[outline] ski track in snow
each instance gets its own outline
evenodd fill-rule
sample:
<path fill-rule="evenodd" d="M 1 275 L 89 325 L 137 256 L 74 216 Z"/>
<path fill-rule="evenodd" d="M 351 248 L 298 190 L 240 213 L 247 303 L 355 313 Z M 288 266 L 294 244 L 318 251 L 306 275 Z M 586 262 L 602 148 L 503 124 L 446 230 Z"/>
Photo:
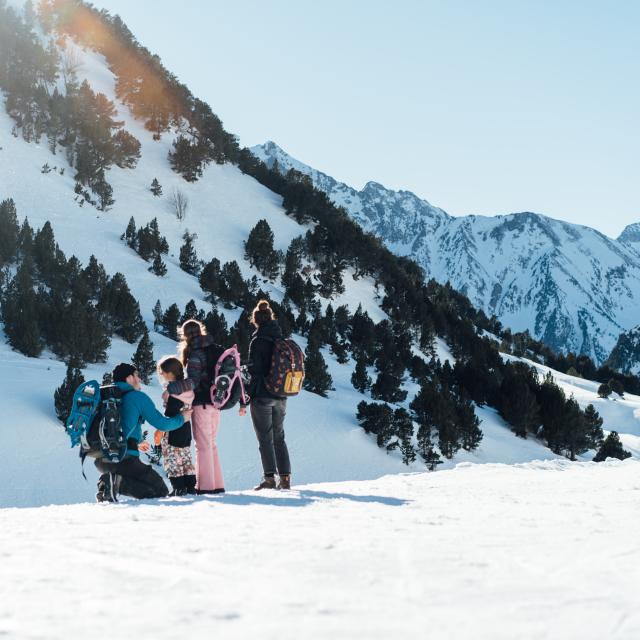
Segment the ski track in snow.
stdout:
<path fill-rule="evenodd" d="M 373 481 L 300 486 L 289 492 L 239 492 L 213 498 L 179 498 L 113 505 L 79 505 L 0 510 L 0 635 L 16 639 L 92 637 L 96 639 L 202 637 L 324 640 L 328 638 L 425 638 L 490 640 L 593 639 L 634 639 L 640 637 L 637 587 L 640 582 L 640 545 L 636 537 L 640 521 L 640 462 L 631 460 L 598 464 L 553 461 L 514 465 L 462 465 L 450 471 L 389 476 Z"/>

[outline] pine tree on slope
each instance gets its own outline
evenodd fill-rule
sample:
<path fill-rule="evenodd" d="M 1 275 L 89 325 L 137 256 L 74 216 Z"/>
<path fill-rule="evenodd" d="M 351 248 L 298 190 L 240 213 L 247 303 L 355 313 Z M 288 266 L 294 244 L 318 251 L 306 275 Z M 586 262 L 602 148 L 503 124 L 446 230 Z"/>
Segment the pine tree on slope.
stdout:
<path fill-rule="evenodd" d="M 194 246 L 194 241 L 198 235 L 189 233 L 187 229 L 183 235 L 184 243 L 180 249 L 179 258 L 180 268 L 191 275 L 197 275 L 200 267 L 196 252 Z"/>
<path fill-rule="evenodd" d="M 608 434 L 593 460 L 596 462 L 602 462 L 609 458 L 616 458 L 620 460 L 624 460 L 631 457 L 631 453 L 625 450 L 624 449 L 616 431 L 613 431 Z"/>
<path fill-rule="evenodd" d="M 67 367 L 65 378 L 61 386 L 56 389 L 54 393 L 54 402 L 56 415 L 62 424 L 65 424 L 71 412 L 73 396 L 77 387 L 85 381 L 80 369 L 70 364 Z"/>
<path fill-rule="evenodd" d="M 143 335 L 133 356 L 131 361 L 138 371 L 141 379 L 145 384 L 149 384 L 151 377 L 155 370 L 155 361 L 153 351 L 153 344 L 145 327 Z"/>

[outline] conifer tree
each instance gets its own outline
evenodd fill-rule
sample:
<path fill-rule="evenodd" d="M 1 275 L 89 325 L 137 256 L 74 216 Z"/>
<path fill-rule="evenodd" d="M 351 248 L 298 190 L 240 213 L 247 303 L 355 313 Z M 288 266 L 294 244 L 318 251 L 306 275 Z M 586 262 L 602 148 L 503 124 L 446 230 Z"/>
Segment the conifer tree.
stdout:
<path fill-rule="evenodd" d="M 566 397 L 563 391 L 555 382 L 550 371 L 545 377 L 541 386 L 537 393 L 538 404 L 540 408 L 540 417 L 542 425 L 542 435 L 545 439 L 549 447 L 554 453 L 561 454 L 562 444 L 562 432 L 564 425 L 564 408 L 566 401 Z"/>
<path fill-rule="evenodd" d="M 351 382 L 354 388 L 361 393 L 366 393 L 371 387 L 372 382 L 371 378 L 368 374 L 365 359 L 361 357 L 357 359 L 355 369 L 351 377 Z"/>
<path fill-rule="evenodd" d="M 180 311 L 177 305 L 174 302 L 165 312 L 163 317 L 162 324 L 166 335 L 173 340 L 178 340 L 178 327 L 181 315 Z"/>
<path fill-rule="evenodd" d="M 103 374 L 101 385 L 102 386 L 108 386 L 113 384 L 113 377 L 111 372 L 109 371 L 108 371 Z"/>
<path fill-rule="evenodd" d="M 105 320 L 109 329 L 131 344 L 141 337 L 144 329 L 144 323 L 141 316 L 138 301 L 132 296 L 124 275 L 117 272 L 106 285 L 100 297 L 97 307 L 102 316 Z"/>
<path fill-rule="evenodd" d="M 317 342 L 309 340 L 305 352 L 305 379 L 303 385 L 306 390 L 319 395 L 323 397 L 327 397 L 327 391 L 332 390 L 333 381 L 323 357 L 321 353 Z"/>
<path fill-rule="evenodd" d="M 413 422 L 409 413 L 403 408 L 399 408 L 394 411 L 393 418 L 393 430 L 398 439 L 403 462 L 406 465 L 410 464 L 416 460 L 416 452 L 411 440 L 413 436 L 414 430 Z"/>
<path fill-rule="evenodd" d="M 378 376 L 371 389 L 371 393 L 373 398 L 393 403 L 402 402 L 406 399 L 407 392 L 401 388 L 403 380 L 401 376 L 397 375 L 391 366 L 387 366 L 383 364 L 383 368 L 379 371 Z"/>
<path fill-rule="evenodd" d="M 108 210 L 115 202 L 113 198 L 113 190 L 110 184 L 107 182 L 103 171 L 101 171 L 92 185 L 92 189 L 98 198 L 98 209 L 103 212 Z"/>
<path fill-rule="evenodd" d="M 10 199 L 0 202 L 0 267 L 12 261 L 16 258 L 18 247 L 18 242 L 19 226 L 17 220 L 17 213 L 14 201 Z"/>
<path fill-rule="evenodd" d="M 612 391 L 617 394 L 622 398 L 624 394 L 624 387 L 622 383 L 618 380 L 614 378 L 609 380 L 608 384 Z"/>
<path fill-rule="evenodd" d="M 380 403 L 368 403 L 362 400 L 357 407 L 357 413 L 356 417 L 366 433 L 372 433 L 376 435 L 376 442 L 379 447 L 386 447 L 394 434 L 394 416 L 393 411 L 388 405 Z"/>
<path fill-rule="evenodd" d="M 615 458 L 620 460 L 624 460 L 631 457 L 631 453 L 625 450 L 620 440 L 619 435 L 616 431 L 611 431 L 604 440 L 598 451 L 593 459 L 596 462 L 602 462 L 609 458 Z"/>
<path fill-rule="evenodd" d="M 102 264 L 99 263 L 94 255 L 91 255 L 89 262 L 82 274 L 88 289 L 89 298 L 95 301 L 99 299 L 102 291 L 108 281 L 108 277 Z"/>
<path fill-rule="evenodd" d="M 206 316 L 204 320 L 208 335 L 211 335 L 215 343 L 223 345 L 229 343 L 228 334 L 228 328 L 226 320 L 223 314 L 220 313 L 213 307 Z"/>
<path fill-rule="evenodd" d="M 428 422 L 423 422 L 418 429 L 416 440 L 417 440 L 417 452 L 423 460 L 430 471 L 436 470 L 438 464 L 442 464 L 441 458 L 434 448 L 432 437 L 433 426 Z"/>
<path fill-rule="evenodd" d="M 196 142 L 190 142 L 185 136 L 181 135 L 173 142 L 173 149 L 169 154 L 169 160 L 173 170 L 181 174 L 184 179 L 189 182 L 195 182 L 202 174 L 202 167 L 204 159 L 204 155 L 202 150 Z"/>
<path fill-rule="evenodd" d="M 188 320 L 197 320 L 203 322 L 205 318 L 205 315 L 203 311 L 198 309 L 195 302 L 192 298 L 185 306 L 185 310 L 180 319 L 180 324 L 182 324 Z"/>
<path fill-rule="evenodd" d="M 241 305 L 247 300 L 248 291 L 246 283 L 242 277 L 239 266 L 235 260 L 223 264 L 221 272 L 221 281 L 219 291 L 219 297 L 229 308 L 232 304 Z"/>
<path fill-rule="evenodd" d="M 46 221 L 41 229 L 36 232 L 33 244 L 33 257 L 41 280 L 46 281 L 56 269 L 57 265 L 56 256 L 56 244 L 54 234 L 50 222 Z"/>
<path fill-rule="evenodd" d="M 480 428 L 480 421 L 475 413 L 473 405 L 465 395 L 459 395 L 456 409 L 458 438 L 462 448 L 466 451 L 473 451 L 478 447 L 483 438 L 483 434 Z"/>
<path fill-rule="evenodd" d="M 20 228 L 18 236 L 18 245 L 19 253 L 21 257 L 29 256 L 33 256 L 34 235 L 33 231 L 29 223 L 28 218 L 25 218 Z"/>
<path fill-rule="evenodd" d="M 133 217 L 131 217 L 127 226 L 125 232 L 122 237 L 128 246 L 133 249 L 137 251 L 137 238 L 138 238 L 136 226 L 135 221 Z"/>
<path fill-rule="evenodd" d="M 59 387 L 54 391 L 54 403 L 56 415 L 62 424 L 65 424 L 71 412 L 72 406 L 73 396 L 78 386 L 85 381 L 80 369 L 72 364 L 68 364 L 67 366 L 65 379 Z"/>
<path fill-rule="evenodd" d="M 305 296 L 305 283 L 299 273 L 294 273 L 291 277 L 287 279 L 287 283 L 285 286 L 285 296 L 294 304 L 301 309 L 305 306 L 306 299 Z"/>
<path fill-rule="evenodd" d="M 612 393 L 613 392 L 609 384 L 607 383 L 602 383 L 598 388 L 597 392 L 599 397 L 605 399 L 609 397 Z"/>
<path fill-rule="evenodd" d="M 213 303 L 215 303 L 220 290 L 222 276 L 220 262 L 217 258 L 212 258 L 203 268 L 200 274 L 199 279 L 200 287 L 207 295 L 207 299 Z"/>
<path fill-rule="evenodd" d="M 516 372 L 511 373 L 513 369 L 507 369 L 505 377 L 500 388 L 500 414 L 511 426 L 514 433 L 522 438 L 526 438 L 528 433 L 536 433 L 538 425 L 540 424 L 539 409 L 535 394 L 530 389 L 526 380 Z"/>
<path fill-rule="evenodd" d="M 30 258 L 26 258 L 19 267 L 15 277 L 9 284 L 6 292 L 2 299 L 2 315 L 4 323 L 4 330 L 11 346 L 29 357 L 38 357 L 42 351 L 44 344 L 41 334 L 38 299 L 34 290 L 33 271 L 33 265 Z"/>
<path fill-rule="evenodd" d="M 197 234 L 191 234 L 187 229 L 182 237 L 184 241 L 184 243 L 180 249 L 179 258 L 180 268 L 191 275 L 198 275 L 200 266 L 193 243 L 197 236 Z"/>
<path fill-rule="evenodd" d="M 158 181 L 157 178 L 154 178 L 151 184 L 150 190 L 153 195 L 157 197 L 162 195 L 162 187 Z"/>
<path fill-rule="evenodd" d="M 148 231 L 151 241 L 152 250 L 162 254 L 167 254 L 169 249 L 168 243 L 165 237 L 160 234 L 159 226 L 157 218 L 154 217 L 147 226 Z"/>
<path fill-rule="evenodd" d="M 340 340 L 336 338 L 331 344 L 331 351 L 339 364 L 346 364 L 349 360 L 347 345 Z"/>
<path fill-rule="evenodd" d="M 158 299 L 155 304 L 152 311 L 153 316 L 154 320 L 154 331 L 158 331 L 162 326 L 164 313 L 161 304 L 160 300 Z"/>
<path fill-rule="evenodd" d="M 251 338 L 250 326 L 248 313 L 245 309 L 240 315 L 238 319 L 229 332 L 229 344 L 236 344 L 240 353 L 248 353 L 249 345 Z"/>
<path fill-rule="evenodd" d="M 585 408 L 584 413 L 585 427 L 589 448 L 597 448 L 602 445 L 604 438 L 604 434 L 602 428 L 603 420 L 592 404 L 590 404 Z"/>
<path fill-rule="evenodd" d="M 277 275 L 279 267 L 279 257 L 273 246 L 274 240 L 274 235 L 267 221 L 262 218 L 251 231 L 245 245 L 245 259 L 266 277 L 273 280 Z"/>
<path fill-rule="evenodd" d="M 134 354 L 131 361 L 138 371 L 141 379 L 145 384 L 149 384 L 151 377 L 155 370 L 155 361 L 153 351 L 153 344 L 145 327 L 142 337 Z"/>
<path fill-rule="evenodd" d="M 166 265 L 162 259 L 160 253 L 156 253 L 152 264 L 149 270 L 157 276 L 161 277 L 167 274 L 167 270 Z"/>
<path fill-rule="evenodd" d="M 298 237 L 292 240 L 287 250 L 284 261 L 284 271 L 281 280 L 283 286 L 285 290 L 291 287 L 296 276 L 304 283 L 299 274 L 302 268 L 302 258 L 304 254 L 304 238 Z"/>

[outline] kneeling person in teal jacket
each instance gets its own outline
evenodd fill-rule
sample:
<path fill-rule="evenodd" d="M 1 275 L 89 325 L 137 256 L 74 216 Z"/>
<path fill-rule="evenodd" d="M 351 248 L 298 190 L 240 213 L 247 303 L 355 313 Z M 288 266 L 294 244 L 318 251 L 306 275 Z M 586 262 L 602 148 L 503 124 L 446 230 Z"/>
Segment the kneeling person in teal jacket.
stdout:
<path fill-rule="evenodd" d="M 139 455 L 139 448 L 144 451 L 148 449 L 148 444 L 143 442 L 142 425 L 145 421 L 161 431 L 172 431 L 180 427 L 191 418 L 191 410 L 187 410 L 171 418 L 166 417 L 157 410 L 149 397 L 141 391 L 141 381 L 135 367 L 127 363 L 120 363 L 113 371 L 113 381 L 123 392 L 121 403 L 121 419 L 128 449 L 125 457 L 120 463 L 112 463 L 99 459 L 94 463 L 102 475 L 99 480 L 96 498 L 98 502 L 114 502 L 119 494 L 139 499 L 164 497 L 168 495 L 168 489 L 163 479 L 152 467 L 141 462 Z"/>

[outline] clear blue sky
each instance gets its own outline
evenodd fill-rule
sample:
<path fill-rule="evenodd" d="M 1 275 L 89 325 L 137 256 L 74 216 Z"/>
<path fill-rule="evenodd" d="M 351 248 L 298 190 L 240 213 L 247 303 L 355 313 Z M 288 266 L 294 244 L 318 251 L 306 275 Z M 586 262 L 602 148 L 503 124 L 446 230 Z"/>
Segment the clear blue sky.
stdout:
<path fill-rule="evenodd" d="M 546 0 L 322 0 L 181 0 L 94 0 L 94 4 L 121 16 L 139 40 L 216 112 L 247 147 L 271 139 L 297 158 L 358 188 L 372 179 L 390 188 L 411 190 L 454 215 L 504 213 L 528 210 L 591 226 L 616 237 L 626 224 L 640 220 L 640 1 Z"/>

